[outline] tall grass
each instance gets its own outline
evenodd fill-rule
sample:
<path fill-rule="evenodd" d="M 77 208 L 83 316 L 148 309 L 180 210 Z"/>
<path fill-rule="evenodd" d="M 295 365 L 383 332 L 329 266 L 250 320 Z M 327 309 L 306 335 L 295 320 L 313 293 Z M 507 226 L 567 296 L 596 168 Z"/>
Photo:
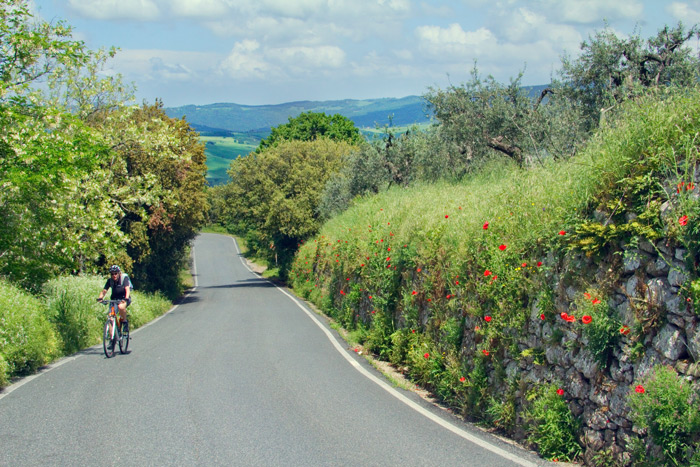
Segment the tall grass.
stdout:
<path fill-rule="evenodd" d="M 56 333 L 52 327 L 48 317 L 48 310 L 45 303 L 16 287 L 0 279 L 0 387 L 6 385 L 12 376 L 30 373 L 59 355 L 59 344 Z"/>
<path fill-rule="evenodd" d="M 675 192 L 677 182 L 693 180 L 698 161 L 700 122 L 700 92 L 695 91 L 673 96 L 655 96 L 628 106 L 621 118 L 602 128 L 584 151 L 566 161 L 553 161 L 525 170 L 507 161 L 495 160 L 459 183 L 440 182 L 404 188 L 395 187 L 376 195 L 355 199 L 349 210 L 325 223 L 317 236 L 300 247 L 290 275 L 294 289 L 364 340 L 365 347 L 407 369 L 409 374 L 474 419 L 488 420 L 488 397 L 494 398 L 490 405 L 504 402 L 509 381 L 505 381 L 504 362 L 519 362 L 528 344 L 522 341 L 530 328 L 546 322 L 556 330 L 561 325 L 554 298 L 564 278 L 583 292 L 612 286 L 576 268 L 586 263 L 576 259 L 585 241 L 619 249 L 621 242 L 646 234 L 687 244 L 689 251 L 700 251 L 691 229 L 679 230 L 678 215 L 688 212 L 688 225 L 700 224 L 697 196 Z M 543 349 L 529 349 L 530 354 L 542 353 Z M 600 222 L 600 212 L 608 219 Z"/>

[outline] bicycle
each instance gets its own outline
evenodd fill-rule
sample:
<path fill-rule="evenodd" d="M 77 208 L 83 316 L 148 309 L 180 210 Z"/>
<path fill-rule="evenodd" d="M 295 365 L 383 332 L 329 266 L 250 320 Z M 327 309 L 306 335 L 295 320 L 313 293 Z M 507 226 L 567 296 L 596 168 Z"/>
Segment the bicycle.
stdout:
<path fill-rule="evenodd" d="M 126 354 L 130 339 L 128 326 L 124 329 L 126 323 L 122 321 L 121 326 L 116 326 L 116 318 L 118 314 L 118 304 L 123 300 L 102 300 L 98 302 L 108 306 L 107 317 L 104 328 L 103 335 L 103 346 L 104 352 L 107 358 L 111 358 L 115 352 L 116 343 L 118 342 L 119 346 L 119 350 L 121 354 Z"/>

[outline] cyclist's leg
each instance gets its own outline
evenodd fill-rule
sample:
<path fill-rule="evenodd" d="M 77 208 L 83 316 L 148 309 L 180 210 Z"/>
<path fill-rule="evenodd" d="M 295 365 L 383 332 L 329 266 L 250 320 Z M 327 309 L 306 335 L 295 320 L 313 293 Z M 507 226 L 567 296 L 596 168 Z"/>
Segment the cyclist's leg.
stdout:
<path fill-rule="evenodd" d="M 126 321 L 127 321 L 127 308 L 129 304 L 130 306 L 131 300 L 130 298 L 124 302 L 119 302 L 119 307 L 120 323 Z"/>

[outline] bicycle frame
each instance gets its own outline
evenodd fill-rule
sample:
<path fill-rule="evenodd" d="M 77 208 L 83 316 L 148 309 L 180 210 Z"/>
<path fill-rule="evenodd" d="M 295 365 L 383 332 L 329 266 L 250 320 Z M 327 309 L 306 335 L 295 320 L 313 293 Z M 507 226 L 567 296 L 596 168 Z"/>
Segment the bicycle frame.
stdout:
<path fill-rule="evenodd" d="M 122 334 L 120 326 L 117 326 L 117 317 L 119 313 L 118 305 L 123 300 L 102 300 L 100 303 L 108 306 L 107 314 L 107 318 L 105 322 L 105 328 L 103 332 L 103 347 L 106 357 L 109 358 L 114 355 L 116 343 L 119 342 L 120 353 L 126 353 L 129 338 L 128 331 Z"/>

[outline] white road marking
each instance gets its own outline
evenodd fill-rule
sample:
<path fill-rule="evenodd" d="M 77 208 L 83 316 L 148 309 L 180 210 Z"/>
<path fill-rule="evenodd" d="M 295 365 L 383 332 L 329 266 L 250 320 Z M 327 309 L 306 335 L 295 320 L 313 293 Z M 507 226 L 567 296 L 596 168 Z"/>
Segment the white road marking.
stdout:
<path fill-rule="evenodd" d="M 347 350 L 335 337 L 318 319 L 313 312 L 299 302 L 297 298 L 275 284 L 268 281 L 289 298 L 322 330 L 335 348 L 352 366 L 364 376 L 378 385 L 394 397 L 425 417 L 457 435 L 493 453 L 524 467 L 537 467 L 538 464 L 519 458 L 518 456 L 475 436 L 425 409 L 398 391 L 386 382 L 368 371 L 352 358 Z M 250 268 L 241 255 L 236 241 L 232 238 L 242 264 L 251 272 L 262 279 L 262 277 Z"/>

